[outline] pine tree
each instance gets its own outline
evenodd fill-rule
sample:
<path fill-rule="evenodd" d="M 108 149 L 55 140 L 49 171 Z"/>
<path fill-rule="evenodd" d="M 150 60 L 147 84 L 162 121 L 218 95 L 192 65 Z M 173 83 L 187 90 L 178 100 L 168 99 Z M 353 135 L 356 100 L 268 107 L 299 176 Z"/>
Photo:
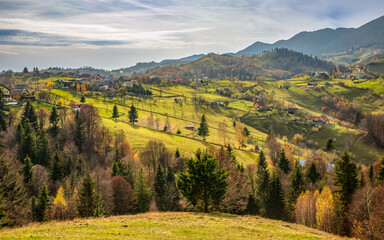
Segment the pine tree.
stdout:
<path fill-rule="evenodd" d="M 51 113 L 49 117 L 49 121 L 51 125 L 49 128 L 49 131 L 53 137 L 56 137 L 58 134 L 60 130 L 59 125 L 59 116 L 57 112 L 56 107 L 53 107 Z"/>
<path fill-rule="evenodd" d="M 130 163 L 129 162 L 125 162 L 121 160 L 116 160 L 118 161 L 114 161 L 111 168 L 111 176 L 122 176 L 127 182 L 133 186 L 134 182 L 133 178 L 132 167 Z"/>
<path fill-rule="evenodd" d="M 118 118 L 118 109 L 116 105 L 114 105 L 113 110 L 112 118 L 115 118 L 113 119 Z"/>
<path fill-rule="evenodd" d="M 257 187 L 256 191 L 257 193 L 257 198 L 259 205 L 259 209 L 262 209 L 263 214 L 264 213 L 266 212 L 269 198 L 268 193 L 270 181 L 270 174 L 267 168 L 268 166 L 267 162 L 266 161 L 265 156 L 263 151 L 261 151 L 259 155 L 259 158 L 257 164 L 257 183 L 256 181 Z"/>
<path fill-rule="evenodd" d="M 38 154 L 37 152 L 38 157 L 38 161 L 37 163 L 43 166 L 48 167 L 50 162 L 51 156 L 47 135 L 43 129 L 40 132 L 40 133 L 37 140 L 37 144 Z"/>
<path fill-rule="evenodd" d="M 135 108 L 132 104 L 129 113 L 128 111 L 129 120 L 133 125 L 136 121 L 137 123 L 138 115 L 137 111 L 136 106 Z"/>
<path fill-rule="evenodd" d="M 43 222 L 44 221 L 49 221 L 49 217 L 47 213 L 47 211 L 50 207 L 51 203 L 51 199 L 46 185 L 44 183 L 41 188 L 38 200 L 37 208 L 36 211 L 36 215 L 37 221 Z"/>
<path fill-rule="evenodd" d="M 175 154 L 175 158 L 179 158 L 181 156 L 179 151 L 177 147 Z"/>
<path fill-rule="evenodd" d="M 304 176 L 301 167 L 298 162 L 296 160 L 292 174 L 290 178 L 290 186 L 289 186 L 287 199 L 288 205 L 288 209 L 292 220 L 294 217 L 294 211 L 297 200 L 300 195 L 304 190 Z"/>
<path fill-rule="evenodd" d="M 23 159 L 28 155 L 31 159 L 32 163 L 36 164 L 37 162 L 38 164 L 38 150 L 37 145 L 35 132 L 32 127 L 32 126 L 27 119 L 24 124 L 20 125 L 21 131 L 21 158 Z"/>
<path fill-rule="evenodd" d="M 137 176 L 135 184 L 136 197 L 138 209 L 138 211 L 142 213 L 145 212 L 149 211 L 149 208 L 151 200 L 151 195 L 150 188 L 148 185 L 146 178 L 145 178 L 143 169 L 140 169 Z"/>
<path fill-rule="evenodd" d="M 357 167 L 355 163 L 351 161 L 348 153 L 344 152 L 340 159 L 335 163 L 335 174 L 334 183 L 339 189 L 340 197 L 345 207 L 350 203 L 353 194 L 358 186 L 357 171 Z"/>
<path fill-rule="evenodd" d="M 77 208 L 80 216 L 83 217 L 100 216 L 101 213 L 103 213 L 103 205 L 100 194 L 96 191 L 95 187 L 95 183 L 91 176 L 87 173 L 84 178 L 83 182 L 78 195 L 79 197 Z"/>
<path fill-rule="evenodd" d="M 27 67 L 24 67 L 23 72 L 25 74 L 29 72 Z"/>
<path fill-rule="evenodd" d="M 286 156 L 285 153 L 284 149 L 282 149 L 279 156 L 278 163 L 278 167 L 286 174 L 290 172 L 291 170 L 290 166 L 289 161 Z"/>
<path fill-rule="evenodd" d="M 205 141 L 207 136 L 209 136 L 209 132 L 208 125 L 206 119 L 205 114 L 203 114 L 201 120 L 200 127 L 198 129 L 198 135 L 202 137 L 203 137 L 203 141 Z"/>
<path fill-rule="evenodd" d="M 166 205 L 166 210 L 173 211 L 177 211 L 180 209 L 180 205 L 179 203 L 180 199 L 179 192 L 176 185 L 175 179 L 174 172 L 171 166 L 168 166 L 167 174 L 166 179 L 167 186 L 166 197 L 166 201 L 165 199 Z"/>
<path fill-rule="evenodd" d="M 28 156 L 27 154 L 27 156 L 24 160 L 23 172 L 24 180 L 25 183 L 29 183 L 32 179 L 33 173 L 33 168 L 32 170 L 33 165 L 30 158 Z"/>
<path fill-rule="evenodd" d="M 273 174 L 271 178 L 268 197 L 269 196 L 267 212 L 267 216 L 270 218 L 277 219 L 283 219 L 285 215 L 285 203 L 284 195 L 280 178 L 277 174 Z"/>
<path fill-rule="evenodd" d="M 318 173 L 316 165 L 313 161 L 307 171 L 306 176 L 307 179 L 314 184 L 319 180 L 321 176 L 319 172 Z"/>
<path fill-rule="evenodd" d="M 163 211 L 167 210 L 166 207 L 167 204 L 166 199 L 166 194 L 167 190 L 166 179 L 164 174 L 159 164 L 155 177 L 154 184 L 154 197 L 156 204 L 157 208 L 161 211 Z"/>
<path fill-rule="evenodd" d="M 226 192 L 228 184 L 227 179 L 229 174 L 223 169 L 216 170 L 217 164 L 217 159 L 205 152 L 198 150 L 195 154 L 195 159 L 188 159 L 185 163 L 187 169 L 187 173 L 180 173 L 177 185 L 181 193 L 192 205 L 196 206 L 200 201 L 204 212 L 208 212 L 210 205 L 218 206 L 222 200 Z"/>
<path fill-rule="evenodd" d="M 331 151 L 335 149 L 334 144 L 333 145 L 334 141 L 333 139 L 329 139 L 326 144 L 326 151 Z"/>
<path fill-rule="evenodd" d="M 368 173 L 368 175 L 371 185 L 374 183 L 374 175 L 373 166 L 371 163 Z"/>
<path fill-rule="evenodd" d="M 381 165 L 377 171 L 376 178 L 376 184 L 379 185 L 380 183 L 384 181 L 384 156 L 381 162 Z"/>
<path fill-rule="evenodd" d="M 85 141 L 85 137 L 84 122 L 78 110 L 77 109 L 75 117 L 74 132 L 74 141 L 79 150 L 80 154 L 82 151 L 83 145 Z"/>
<path fill-rule="evenodd" d="M 27 120 L 30 123 L 34 130 L 37 130 L 38 128 L 38 119 L 35 111 L 30 101 L 27 101 L 26 106 L 25 104 L 24 109 L 22 115 L 21 123 L 24 125 Z"/>
<path fill-rule="evenodd" d="M 5 110 L 6 112 L 5 103 L 3 98 L 3 94 L 1 90 L 0 91 L 0 132 L 2 131 L 6 131 L 7 127 L 6 120 Z"/>
<path fill-rule="evenodd" d="M 83 103 L 85 103 L 85 96 L 83 95 L 82 94 L 80 102 Z"/>
<path fill-rule="evenodd" d="M 51 170 L 51 175 L 50 173 L 51 179 L 51 180 L 55 182 L 55 181 L 59 181 L 63 179 L 64 177 L 64 169 L 60 158 L 58 153 L 57 151 L 53 159 Z"/>
<path fill-rule="evenodd" d="M 0 189 L 0 228 L 1 228 L 7 225 L 6 220 L 6 216 L 7 216 L 6 212 L 2 209 L 2 207 L 5 201 L 3 197 L 4 194 L 2 189 Z"/>

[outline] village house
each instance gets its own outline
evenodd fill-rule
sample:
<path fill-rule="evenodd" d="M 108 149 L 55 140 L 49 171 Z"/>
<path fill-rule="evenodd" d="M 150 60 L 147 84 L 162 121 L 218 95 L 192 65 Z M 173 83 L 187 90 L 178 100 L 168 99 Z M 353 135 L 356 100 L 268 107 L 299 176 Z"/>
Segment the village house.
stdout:
<path fill-rule="evenodd" d="M 319 117 L 313 116 L 310 117 L 306 120 L 313 125 L 317 125 L 322 124 L 320 125 L 326 124 L 330 123 L 329 122 L 328 118 L 324 116 Z"/>
<path fill-rule="evenodd" d="M 102 76 L 98 74 L 91 77 L 91 82 L 99 82 L 103 80 Z"/>
<path fill-rule="evenodd" d="M 185 124 L 185 129 L 190 130 L 195 130 L 195 124 L 187 124 L 186 126 Z"/>
<path fill-rule="evenodd" d="M 310 83 L 308 83 L 307 86 L 307 88 L 314 88 L 314 84 Z"/>
<path fill-rule="evenodd" d="M 267 105 L 262 101 L 257 101 L 259 102 L 255 102 L 253 107 L 258 110 L 265 110 L 269 109 L 269 106 Z"/>
<path fill-rule="evenodd" d="M 6 102 L 12 102 L 13 100 L 10 94 L 11 90 L 9 88 L 4 85 L 0 85 L 0 90 L 3 94 L 3 100 Z"/>

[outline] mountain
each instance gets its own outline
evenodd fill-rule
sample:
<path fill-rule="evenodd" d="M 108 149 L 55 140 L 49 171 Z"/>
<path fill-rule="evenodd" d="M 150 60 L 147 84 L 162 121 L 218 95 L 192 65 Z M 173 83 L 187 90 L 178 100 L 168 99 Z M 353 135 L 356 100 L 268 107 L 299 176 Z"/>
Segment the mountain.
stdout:
<path fill-rule="evenodd" d="M 178 59 L 166 59 L 161 61 L 160 63 L 166 63 L 181 61 L 185 62 L 189 62 L 197 60 L 205 56 L 207 54 L 196 54 L 194 55 Z M 213 53 L 208 53 L 211 54 Z"/>
<path fill-rule="evenodd" d="M 351 28 L 323 29 L 311 32 L 301 32 L 287 40 L 281 40 L 271 44 L 259 42 L 256 42 L 248 47 L 236 53 L 237 55 L 252 54 L 259 54 L 264 51 L 276 48 L 286 48 L 301 52 L 308 54 L 325 57 L 328 55 L 334 55 L 348 50 L 367 49 L 384 50 L 384 15 L 358 28 Z"/>
<path fill-rule="evenodd" d="M 241 55 L 237 56 L 209 54 L 198 60 L 178 66 L 170 66 L 154 68 L 148 71 L 149 75 L 164 77 L 170 79 L 184 77 L 189 78 L 195 76 L 214 78 L 229 78 L 237 75 L 241 80 L 249 79 L 254 80 L 258 77 L 273 78 L 280 79 L 289 77 L 301 73 L 308 73 L 318 71 L 325 71 L 335 67 L 332 63 L 325 61 L 291 50 L 280 48 L 271 51 L 267 51 L 260 55 Z"/>

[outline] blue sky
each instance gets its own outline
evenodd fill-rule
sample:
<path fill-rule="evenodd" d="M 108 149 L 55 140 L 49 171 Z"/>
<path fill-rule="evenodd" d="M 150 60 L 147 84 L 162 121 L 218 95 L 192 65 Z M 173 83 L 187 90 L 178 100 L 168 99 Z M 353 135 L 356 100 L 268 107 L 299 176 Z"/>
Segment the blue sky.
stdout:
<path fill-rule="evenodd" d="M 267 0 L 161 0 L 155 1 L 147 0 L 19 0 L 0 0 L 0 70 L 12 69 L 19 71 L 25 66 L 44 68 L 51 66 L 70 67 L 92 66 L 97 68 L 112 69 L 130 66 L 138 62 L 184 57 L 189 55 L 212 52 L 219 53 L 236 52 L 257 41 L 261 41 L 271 43 L 281 39 L 287 39 L 301 31 L 311 31 L 323 28 L 358 27 L 384 14 L 384 1 L 380 0 Z"/>

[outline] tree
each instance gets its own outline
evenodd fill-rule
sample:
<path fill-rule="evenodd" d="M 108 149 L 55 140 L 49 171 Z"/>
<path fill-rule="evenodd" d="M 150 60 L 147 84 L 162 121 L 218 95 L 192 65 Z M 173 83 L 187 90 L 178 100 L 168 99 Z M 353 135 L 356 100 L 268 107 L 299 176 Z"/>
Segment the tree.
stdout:
<path fill-rule="evenodd" d="M 153 171 L 153 175 L 155 175 L 156 171 L 156 167 L 159 163 L 159 161 L 163 153 L 167 151 L 165 145 L 161 141 L 153 140 L 149 140 L 146 145 L 144 150 L 140 155 L 140 160 L 145 167 L 147 167 L 148 171 L 148 172 Z"/>
<path fill-rule="evenodd" d="M 178 148 L 177 147 L 175 154 L 175 158 L 177 158 L 181 157 L 181 155 Z"/>
<path fill-rule="evenodd" d="M 38 158 L 38 164 L 42 165 L 43 166 L 48 167 L 50 162 L 51 156 L 47 135 L 44 130 L 41 130 L 37 139 L 37 144 L 38 154 L 37 152 Z"/>
<path fill-rule="evenodd" d="M 74 119 L 75 121 L 73 129 L 74 134 L 74 140 L 75 144 L 78 148 L 79 152 L 81 153 L 83 149 L 83 145 L 85 141 L 84 122 L 78 110 L 77 109 L 76 114 Z"/>
<path fill-rule="evenodd" d="M 113 119 L 118 118 L 119 113 L 118 115 L 118 109 L 116 105 L 114 105 L 113 110 L 112 118 L 115 118 Z"/>
<path fill-rule="evenodd" d="M 19 125 L 20 129 L 21 141 L 21 157 L 22 159 L 26 157 L 28 155 L 31 159 L 34 164 L 38 163 L 38 153 L 37 142 L 35 132 L 32 126 L 32 124 L 30 124 L 28 120 L 23 124 Z"/>
<path fill-rule="evenodd" d="M 299 197 L 297 200 L 295 208 L 295 212 L 296 222 L 310 227 L 314 227 L 316 222 L 315 216 L 316 214 L 315 201 L 316 203 L 315 194 L 311 191 L 307 190 L 304 194 L 304 191 Z M 319 195 L 317 191 L 316 196 Z"/>
<path fill-rule="evenodd" d="M 368 175 L 371 185 L 373 185 L 374 181 L 374 176 L 373 165 L 371 164 L 369 168 Z"/>
<path fill-rule="evenodd" d="M 0 89 L 0 132 L 2 131 L 6 131 L 7 127 L 6 120 L 5 110 L 6 112 L 5 103 L 3 97 L 3 93 Z"/>
<path fill-rule="evenodd" d="M 116 176 L 111 179 L 112 196 L 113 200 L 113 213 L 118 215 L 121 214 L 131 214 L 137 212 L 136 198 L 134 190 L 132 188 L 131 184 L 130 184 L 123 178 L 119 176 Z"/>
<path fill-rule="evenodd" d="M 51 176 L 51 180 L 55 182 L 55 181 L 59 181 L 63 179 L 64 177 L 64 170 L 62 162 L 59 156 L 58 152 L 57 151 L 53 159 L 50 176 Z"/>
<path fill-rule="evenodd" d="M 280 145 L 277 141 L 275 135 L 273 131 L 270 131 L 267 137 L 267 145 L 269 149 L 269 153 L 271 160 L 275 165 L 279 157 L 280 149 Z"/>
<path fill-rule="evenodd" d="M 111 175 L 112 177 L 116 176 L 120 176 L 122 177 L 132 186 L 134 181 L 133 180 L 133 176 L 131 164 L 122 160 L 117 160 L 112 164 L 111 171 Z"/>
<path fill-rule="evenodd" d="M 306 178 L 311 182 L 313 183 L 311 184 L 314 184 L 320 179 L 321 175 L 317 170 L 317 168 L 315 162 L 312 162 L 306 173 Z"/>
<path fill-rule="evenodd" d="M 316 216 L 317 228 L 324 231 L 331 232 L 333 231 L 335 223 L 335 211 L 334 207 L 335 205 L 333 196 L 331 191 L 328 186 L 325 186 L 322 191 L 319 195 L 316 202 Z"/>
<path fill-rule="evenodd" d="M 148 185 L 146 178 L 145 178 L 143 169 L 140 169 L 137 176 L 135 184 L 136 198 L 136 199 L 138 210 L 141 213 L 149 211 L 149 207 L 151 202 L 151 195 L 150 188 Z"/>
<path fill-rule="evenodd" d="M 100 194 L 96 191 L 94 179 L 93 181 L 92 177 L 88 174 L 86 174 L 79 192 L 79 199 L 77 207 L 80 216 L 83 217 L 89 217 L 93 216 L 98 217 L 103 215 L 103 202 L 102 202 Z"/>
<path fill-rule="evenodd" d="M 339 189 L 338 193 L 339 192 L 341 196 L 341 200 L 345 203 L 345 207 L 349 203 L 353 194 L 357 188 L 358 186 L 357 171 L 357 167 L 355 163 L 350 160 L 350 155 L 346 152 L 344 152 L 344 153 L 338 161 L 336 161 L 335 166 L 335 177 L 334 179 L 335 183 L 334 183 Z"/>
<path fill-rule="evenodd" d="M 334 144 L 334 140 L 332 139 L 328 139 L 328 141 L 327 141 L 325 150 L 327 151 L 331 151 L 335 149 Z"/>
<path fill-rule="evenodd" d="M 244 136 L 244 124 L 242 124 L 239 120 L 236 124 L 235 129 L 235 133 L 234 137 L 239 144 L 239 148 L 245 146 L 247 137 Z"/>
<path fill-rule="evenodd" d="M 159 165 L 156 172 L 154 183 L 154 197 L 156 204 L 157 208 L 161 211 L 163 211 L 167 210 L 166 207 L 167 204 L 166 200 L 166 193 L 167 189 L 166 180 L 165 176 L 160 166 L 161 165 Z"/>
<path fill-rule="evenodd" d="M 278 166 L 285 174 L 289 173 L 291 169 L 289 161 L 285 154 L 285 153 L 284 149 L 282 149 L 279 156 L 278 162 Z"/>
<path fill-rule="evenodd" d="M 265 156 L 263 151 L 261 151 L 259 155 L 259 158 L 257 164 L 257 172 L 256 191 L 257 195 L 256 198 L 258 201 L 259 205 L 259 209 L 262 209 L 262 214 L 266 213 L 268 206 L 268 202 L 269 198 L 268 193 L 270 182 L 270 174 L 267 168 L 268 167 L 268 163 L 266 161 Z"/>
<path fill-rule="evenodd" d="M 138 113 L 136 107 L 132 105 L 131 106 L 129 113 L 128 111 L 129 120 L 133 125 L 136 121 L 137 122 L 138 117 Z"/>
<path fill-rule="evenodd" d="M 287 196 L 288 208 L 291 219 L 295 218 L 294 217 L 294 213 L 296 202 L 301 193 L 304 191 L 304 176 L 301 167 L 298 162 L 296 160 L 293 170 L 292 174 L 290 178 L 290 185 L 289 187 Z"/>
<path fill-rule="evenodd" d="M 376 176 L 376 184 L 378 185 L 384 181 L 384 156 L 381 161 L 381 165 L 377 171 Z"/>
<path fill-rule="evenodd" d="M 226 145 L 227 144 L 227 140 L 228 136 L 227 135 L 227 127 L 228 127 L 225 121 L 225 118 L 223 121 L 218 124 L 218 128 L 217 132 L 219 139 L 221 139 L 223 145 Z"/>
<path fill-rule="evenodd" d="M 37 221 L 43 222 L 44 221 L 49 221 L 49 217 L 47 213 L 47 211 L 50 207 L 51 203 L 51 199 L 46 185 L 44 183 L 41 188 L 40 193 L 38 199 L 38 204 L 37 204 L 35 212 L 36 212 L 36 217 Z"/>
<path fill-rule="evenodd" d="M 51 125 L 49 129 L 49 131 L 53 137 L 56 137 L 58 134 L 60 130 L 59 126 L 59 122 L 60 118 L 58 114 L 55 105 L 52 109 L 51 113 L 49 117 L 49 121 Z"/>
<path fill-rule="evenodd" d="M 30 183 L 31 180 L 33 175 L 33 171 L 32 169 L 33 165 L 30 158 L 28 156 L 27 154 L 27 156 L 24 160 L 23 172 L 24 180 L 25 183 Z"/>
<path fill-rule="evenodd" d="M 208 125 L 206 119 L 205 114 L 203 114 L 201 120 L 200 127 L 198 129 L 198 135 L 202 137 L 203 137 L 203 141 L 205 141 L 207 136 L 209 136 L 209 132 Z"/>
<path fill-rule="evenodd" d="M 285 203 L 284 195 L 280 178 L 277 174 L 273 174 L 271 178 L 268 196 L 269 196 L 267 212 L 267 216 L 270 218 L 277 219 L 282 219 L 285 215 Z"/>
<path fill-rule="evenodd" d="M 55 218 L 61 219 L 65 219 L 67 216 L 67 212 L 68 204 L 66 200 L 65 199 L 64 193 L 64 189 L 62 185 L 61 185 L 57 192 L 56 196 L 54 200 L 54 212 Z"/>
<path fill-rule="evenodd" d="M 228 183 L 227 182 L 228 173 L 223 169 L 216 170 L 217 160 L 206 152 L 199 150 L 195 154 L 195 160 L 193 158 L 186 160 L 185 164 L 187 169 L 187 173 L 180 173 L 177 185 L 182 195 L 194 206 L 196 206 L 200 201 L 204 212 L 208 212 L 210 205 L 218 206 L 225 195 Z"/>
<path fill-rule="evenodd" d="M 27 74 L 29 72 L 27 67 L 24 67 L 23 72 L 25 74 Z"/>
<path fill-rule="evenodd" d="M 85 101 L 85 97 L 86 96 L 82 95 L 80 101 L 81 103 L 85 103 L 86 99 Z"/>
<path fill-rule="evenodd" d="M 23 110 L 21 122 L 23 125 L 28 121 L 32 126 L 34 130 L 37 130 L 38 128 L 38 119 L 35 111 L 30 101 L 27 101 L 26 105 L 24 106 L 24 110 Z"/>

